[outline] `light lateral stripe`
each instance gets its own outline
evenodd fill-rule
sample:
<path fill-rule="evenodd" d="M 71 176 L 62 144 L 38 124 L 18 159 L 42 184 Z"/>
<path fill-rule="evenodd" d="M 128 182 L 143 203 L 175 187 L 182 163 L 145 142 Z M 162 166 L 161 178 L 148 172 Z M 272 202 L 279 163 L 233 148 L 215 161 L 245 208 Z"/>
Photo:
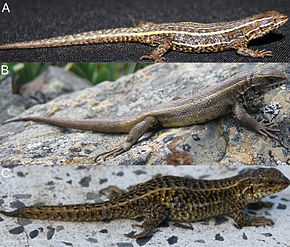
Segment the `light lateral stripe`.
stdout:
<path fill-rule="evenodd" d="M 244 23 L 244 24 L 239 25 L 232 28 L 222 30 L 214 32 L 202 33 L 194 32 L 190 32 L 171 30 L 166 30 L 146 31 L 141 31 L 134 33 L 126 33 L 106 34 L 102 34 L 98 37 L 104 37 L 111 36 L 109 37 L 118 36 L 125 36 L 127 35 L 134 34 L 134 36 L 155 35 L 167 33 L 181 34 L 185 35 L 194 36 L 206 36 L 218 34 L 221 34 L 243 28 L 262 20 L 252 20 L 254 21 Z M 214 27 L 209 28 L 212 29 L 214 29 Z M 210 25 L 212 24 L 207 24 Z"/>
<path fill-rule="evenodd" d="M 186 47 L 195 48 L 210 47 L 214 46 L 215 45 L 220 45 L 221 43 L 227 45 L 231 43 L 231 41 L 227 42 L 223 41 L 218 42 L 220 43 L 211 43 L 199 45 L 198 44 L 192 45 L 187 43 L 186 46 Z M 173 41 L 171 42 L 176 45 L 184 46 L 184 43 L 180 43 Z"/>
<path fill-rule="evenodd" d="M 197 192 L 213 191 L 222 190 L 227 190 L 234 187 L 237 187 L 241 181 L 244 181 L 242 180 L 238 180 L 240 181 L 236 181 L 236 183 L 228 185 L 229 186 L 224 186 L 216 188 L 201 188 L 203 189 L 194 188 L 194 191 Z M 156 193 L 156 190 L 161 192 L 162 191 L 170 191 L 173 189 L 170 187 L 167 187 L 163 188 L 158 188 L 147 192 L 139 196 L 138 195 L 138 199 L 146 197 Z M 185 186 L 178 186 L 179 187 L 174 189 L 176 190 L 177 189 L 183 190 L 186 190 L 191 189 Z M 123 204 L 127 204 L 127 201 L 125 202 L 125 201 L 118 204 L 120 204 L 125 203 Z M 134 201 L 136 200 L 136 197 L 131 199 Z"/>

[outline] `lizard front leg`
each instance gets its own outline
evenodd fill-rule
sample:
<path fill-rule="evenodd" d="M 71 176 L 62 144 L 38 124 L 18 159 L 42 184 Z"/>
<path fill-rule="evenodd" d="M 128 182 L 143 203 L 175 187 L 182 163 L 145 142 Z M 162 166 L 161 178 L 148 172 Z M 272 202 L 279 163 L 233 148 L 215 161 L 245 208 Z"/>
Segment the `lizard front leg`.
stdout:
<path fill-rule="evenodd" d="M 234 47 L 237 51 L 238 54 L 244 56 L 248 56 L 256 58 L 264 58 L 266 56 L 272 56 L 272 51 L 268 51 L 264 49 L 265 50 L 254 50 L 247 48 L 247 44 L 245 43 L 236 42 L 235 46 Z"/>
<path fill-rule="evenodd" d="M 240 226 L 261 226 L 270 225 L 270 226 L 274 225 L 274 222 L 270 219 L 263 216 L 255 217 L 251 217 L 245 214 L 244 209 L 240 209 L 233 213 L 234 221 Z"/>
<path fill-rule="evenodd" d="M 151 116 L 147 117 L 143 120 L 135 125 L 130 131 L 127 138 L 126 137 L 125 141 L 113 148 L 112 150 L 98 154 L 95 158 L 96 163 L 100 156 L 104 156 L 103 159 L 104 160 L 110 156 L 115 157 L 129 150 L 138 140 L 140 138 L 149 130 L 152 129 L 158 125 L 158 120 L 154 117 L 149 117 Z"/>
<path fill-rule="evenodd" d="M 159 45 L 154 49 L 150 55 L 145 55 L 140 58 L 140 60 L 146 59 L 150 59 L 155 61 L 153 62 L 164 62 L 166 59 L 163 57 L 162 57 L 168 50 L 172 48 L 172 41 L 169 37 L 163 36 L 165 37 L 157 37 Z M 154 37 L 152 37 L 152 43 L 153 45 L 156 41 Z"/>
<path fill-rule="evenodd" d="M 263 135 L 267 137 L 268 136 L 277 140 L 278 142 L 279 140 L 277 137 L 270 133 L 271 132 L 279 132 L 279 130 L 270 128 L 268 127 L 274 123 L 264 123 L 264 120 L 260 122 L 259 122 L 247 113 L 243 107 L 240 103 L 235 103 L 234 106 L 233 110 L 235 118 L 238 120 L 241 125 L 249 129 L 252 129 Z"/>
<path fill-rule="evenodd" d="M 130 234 L 124 234 L 124 236 L 131 238 L 142 238 L 150 236 L 154 233 L 154 229 L 167 218 L 168 214 L 167 210 L 162 205 L 156 204 L 150 205 L 150 204 L 143 208 L 141 207 L 137 209 L 139 213 L 145 215 L 145 219 L 143 223 L 141 225 L 137 224 L 133 224 L 132 227 L 138 226 L 144 229 L 143 231 L 137 234 L 132 235 Z"/>
<path fill-rule="evenodd" d="M 153 62 L 164 62 L 166 58 L 162 57 L 170 48 L 171 50 L 172 44 L 171 39 L 165 36 L 160 38 L 160 37 L 156 36 L 158 37 L 153 36 L 152 38 L 151 36 L 151 45 L 152 45 L 158 41 L 158 46 L 153 51 L 150 55 L 145 55 L 140 58 L 140 60 L 147 59 L 151 59 L 155 61 Z M 134 27 L 140 27 L 156 25 L 154 22 L 146 22 L 142 21 L 138 24 L 136 23 L 134 18 L 131 19 Z"/>

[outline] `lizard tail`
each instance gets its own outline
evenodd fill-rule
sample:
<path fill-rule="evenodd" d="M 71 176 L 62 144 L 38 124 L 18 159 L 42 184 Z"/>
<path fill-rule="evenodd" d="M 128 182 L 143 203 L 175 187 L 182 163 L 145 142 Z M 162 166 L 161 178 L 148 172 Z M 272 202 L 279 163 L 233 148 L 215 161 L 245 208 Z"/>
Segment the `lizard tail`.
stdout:
<path fill-rule="evenodd" d="M 119 210 L 109 202 L 103 202 L 91 204 L 73 204 L 69 205 L 39 206 L 29 206 L 18 209 L 14 211 L 9 212 L 1 211 L 2 214 L 9 217 L 13 217 L 44 220 L 67 221 L 78 222 L 101 221 L 119 218 L 130 217 L 130 212 L 127 210 Z"/>
<path fill-rule="evenodd" d="M 0 213 L 6 216 L 11 217 L 18 217 L 19 215 L 19 209 L 15 210 L 10 212 L 0 211 Z"/>
<path fill-rule="evenodd" d="M 111 120 L 113 119 L 81 119 L 83 120 L 71 119 L 52 118 L 44 117 L 31 116 L 29 117 L 16 118 L 5 121 L 3 124 L 5 124 L 17 121 L 30 121 L 40 122 L 61 127 L 76 129 L 85 130 L 104 133 L 128 133 L 131 129 L 136 123 L 136 118 Z"/>
<path fill-rule="evenodd" d="M 94 44 L 105 43 L 130 42 L 136 42 L 137 38 L 127 34 L 132 33 L 139 33 L 141 29 L 137 28 L 117 28 L 113 29 L 94 31 L 81 33 L 56 37 L 45 39 L 31 41 L 25 42 L 20 42 L 0 45 L 0 49 L 21 49 L 38 48 L 59 47 L 63 46 L 82 45 Z"/>

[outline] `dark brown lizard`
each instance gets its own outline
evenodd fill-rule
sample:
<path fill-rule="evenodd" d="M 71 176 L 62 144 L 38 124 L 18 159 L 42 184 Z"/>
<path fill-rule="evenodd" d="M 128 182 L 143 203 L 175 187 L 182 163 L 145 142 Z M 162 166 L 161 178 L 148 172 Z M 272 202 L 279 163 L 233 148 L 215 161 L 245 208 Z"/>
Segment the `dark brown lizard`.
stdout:
<path fill-rule="evenodd" d="M 144 217 L 144 222 L 140 225 L 134 225 L 143 228 L 142 232 L 134 235 L 128 234 L 124 235 L 131 238 L 141 238 L 152 235 L 156 227 L 162 222 L 167 219 L 175 221 L 187 222 L 198 221 L 220 215 L 233 213 L 234 222 L 240 226 L 253 226 L 274 225 L 273 221 L 262 216 L 251 218 L 245 214 L 244 210 L 247 205 L 256 202 L 265 197 L 285 189 L 290 185 L 289 179 L 283 175 L 280 171 L 274 168 L 261 168 L 251 170 L 243 174 L 228 178 L 217 180 L 201 180 L 183 177 L 171 176 L 163 176 L 154 178 L 148 181 L 134 186 L 127 192 L 125 192 L 105 202 L 90 204 L 83 204 L 52 206 L 30 206 L 18 209 L 11 212 L 1 212 L 5 216 L 47 220 L 72 221 L 81 222 L 110 220 L 120 218 L 128 218 L 132 219 Z"/>
<path fill-rule="evenodd" d="M 249 42 L 254 39 L 261 37 L 285 24 L 289 20 L 286 15 L 273 11 L 270 11 L 234 21 L 207 24 L 190 22 L 156 24 L 151 22 L 141 23 L 137 26 L 130 28 L 120 28 L 96 31 L 82 33 L 51 38 L 41 40 L 0 45 L 0 49 L 20 49 L 79 45 L 125 42 L 136 42 L 150 45 L 158 47 L 149 55 L 140 57 L 140 59 L 150 58 L 156 62 L 165 61 L 164 55 L 169 49 L 185 52 L 192 52 L 196 53 L 207 52 L 218 52 L 231 49 L 235 49 L 239 55 L 260 58 L 267 56 L 272 56 L 272 52 L 264 50 L 252 50 L 247 47 Z"/>
<path fill-rule="evenodd" d="M 243 105 L 260 102 L 265 92 L 281 85 L 285 82 L 287 78 L 285 74 L 272 67 L 265 66 L 257 68 L 239 73 L 225 80 L 210 87 L 203 89 L 189 97 L 181 97 L 156 106 L 135 116 L 119 119 L 86 119 L 82 120 L 74 119 L 65 119 L 49 118 L 34 116 L 22 117 L 9 120 L 4 123 L 19 121 L 25 121 L 30 120 L 63 127 L 107 133 L 129 133 L 125 141 L 106 152 L 97 155 L 96 160 L 101 156 L 105 159 L 110 156 L 114 157 L 128 150 L 148 131 L 157 129 L 161 127 L 177 127 L 203 123 L 214 119 L 229 113 L 233 111 L 236 118 L 240 124 L 265 136 L 269 136 L 279 140 L 269 132 L 276 132 L 280 130 L 269 128 L 270 123 L 258 122 L 245 111 Z"/>

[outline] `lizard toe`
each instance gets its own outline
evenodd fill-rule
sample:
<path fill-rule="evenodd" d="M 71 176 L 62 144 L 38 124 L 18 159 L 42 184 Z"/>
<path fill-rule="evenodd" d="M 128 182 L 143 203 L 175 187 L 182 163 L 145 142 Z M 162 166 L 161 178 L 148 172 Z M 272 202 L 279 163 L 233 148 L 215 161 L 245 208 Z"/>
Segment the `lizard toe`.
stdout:
<path fill-rule="evenodd" d="M 133 238 L 137 239 L 147 237 L 152 235 L 154 231 L 154 227 L 148 227 L 146 228 L 141 232 L 137 234 L 125 234 L 123 235 L 129 238 Z"/>

